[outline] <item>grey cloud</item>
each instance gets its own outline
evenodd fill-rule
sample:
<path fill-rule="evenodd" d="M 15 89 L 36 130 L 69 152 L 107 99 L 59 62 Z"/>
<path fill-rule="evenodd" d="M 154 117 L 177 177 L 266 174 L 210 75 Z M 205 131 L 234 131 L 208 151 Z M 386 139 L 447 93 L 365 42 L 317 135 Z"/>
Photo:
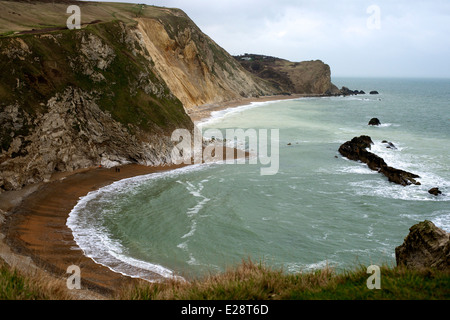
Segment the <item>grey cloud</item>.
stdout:
<path fill-rule="evenodd" d="M 447 61 L 450 51 L 450 4 L 449 0 L 421 1 L 392 1 L 384 0 L 362 1 L 353 0 L 337 1 L 304 1 L 282 0 L 275 1 L 239 0 L 218 1 L 204 0 L 185 0 L 123 1 L 119 2 L 141 2 L 161 6 L 182 8 L 198 25 L 201 29 L 228 51 L 233 54 L 251 52 L 272 55 L 296 61 L 302 60 L 321 59 L 330 64 L 333 74 L 341 76 L 407 76 L 450 77 L 450 65 Z M 380 29 L 368 28 L 367 22 L 371 15 L 366 9 L 373 4 L 380 9 Z"/>

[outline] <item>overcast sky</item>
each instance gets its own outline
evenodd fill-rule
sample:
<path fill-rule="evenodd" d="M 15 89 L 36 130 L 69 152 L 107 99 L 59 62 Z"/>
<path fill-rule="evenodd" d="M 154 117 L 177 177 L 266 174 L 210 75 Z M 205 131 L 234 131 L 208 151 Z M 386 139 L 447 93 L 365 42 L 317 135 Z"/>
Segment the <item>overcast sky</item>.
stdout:
<path fill-rule="evenodd" d="M 319 59 L 330 65 L 333 76 L 388 77 L 443 77 L 450 78 L 450 0 L 421 1 L 411 0 L 406 1 L 378 0 L 369 1 L 359 0 L 326 0 L 322 1 L 282 0 L 142 0 L 129 1 L 123 0 L 118 2 L 147 3 L 160 6 L 180 8 L 188 14 L 200 28 L 221 46 L 231 54 L 255 53 L 279 57 L 294 61 L 314 60 Z"/>

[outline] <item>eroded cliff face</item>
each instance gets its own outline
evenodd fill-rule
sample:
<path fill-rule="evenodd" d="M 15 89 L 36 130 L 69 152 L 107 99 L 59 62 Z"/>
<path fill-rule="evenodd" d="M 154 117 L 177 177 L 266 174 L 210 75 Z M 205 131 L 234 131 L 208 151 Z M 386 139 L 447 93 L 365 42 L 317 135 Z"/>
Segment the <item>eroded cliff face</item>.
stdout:
<path fill-rule="evenodd" d="M 313 60 L 315 61 L 292 62 L 280 63 L 279 67 L 281 72 L 286 72 L 291 80 L 294 87 L 293 92 L 298 93 L 325 94 L 328 92 L 337 94 L 338 90 L 331 82 L 331 71 L 329 65 L 319 60 Z"/>
<path fill-rule="evenodd" d="M 193 130 L 194 125 L 186 112 L 194 106 L 219 103 L 243 98 L 270 95 L 282 93 L 285 88 L 250 72 L 198 28 L 182 10 L 140 5 L 120 5 L 83 3 L 84 16 L 89 16 L 90 11 L 100 14 L 99 7 L 110 10 L 101 17 L 106 21 L 92 20 L 80 30 L 32 30 L 28 34 L 0 37 L 0 172 L 0 191 L 21 189 L 25 185 L 47 180 L 54 172 L 64 172 L 99 165 L 109 166 L 131 162 L 149 165 L 171 163 L 170 154 L 177 143 L 170 140 L 173 130 L 183 128 Z M 304 68 L 303 72 L 289 75 L 295 85 L 290 92 L 321 92 L 330 87 L 330 70 L 321 63 L 318 69 L 301 64 L 294 69 Z M 46 6 L 45 10 L 55 11 L 53 16 L 60 17 L 59 6 Z M 116 19 L 118 9 L 128 23 Z"/>
<path fill-rule="evenodd" d="M 12 116 L 11 122 L 19 127 L 24 126 L 32 127 L 28 135 L 15 135 L 7 151 L 2 152 L 1 175 L 1 182 L 3 190 L 16 190 L 28 184 L 48 180 L 53 172 L 68 172 L 78 169 L 100 165 L 108 167 L 126 163 L 139 163 L 147 165 L 157 165 L 169 162 L 172 148 L 171 142 L 168 136 L 142 132 L 138 135 L 132 133 L 121 123 L 112 119 L 111 115 L 101 110 L 97 104 L 95 98 L 96 92 L 89 93 L 74 87 L 69 87 L 62 93 L 58 93 L 47 101 L 47 112 L 33 119 L 31 115 L 24 113 L 22 118 L 19 114 L 19 106 L 15 105 L 6 107 L 4 112 Z"/>
<path fill-rule="evenodd" d="M 80 30 L 0 39 L 0 67 L 2 71 L 0 78 L 0 139 L 1 144 L 0 165 L 0 191 L 17 190 L 28 184 L 44 181 L 54 173 L 101 165 L 108 166 L 127 163 L 138 163 L 148 165 L 158 165 L 170 162 L 170 155 L 175 143 L 170 140 L 172 131 L 179 128 L 193 129 L 193 123 L 185 112 L 182 104 L 170 90 L 154 66 L 152 58 L 148 53 L 141 34 L 136 28 L 127 26 L 119 21 Z"/>
<path fill-rule="evenodd" d="M 244 97 L 251 97 L 276 94 L 280 92 L 266 81 L 255 76 L 244 70 L 240 64 L 223 49 L 207 36 L 181 11 L 174 11 L 170 13 L 177 19 L 177 24 L 169 24 L 159 19 L 139 18 L 137 27 L 141 32 L 149 54 L 155 63 L 155 67 L 173 93 L 180 99 L 188 110 L 193 106 L 235 100 Z"/>
<path fill-rule="evenodd" d="M 275 87 L 285 93 L 312 94 L 335 94 L 339 93 L 339 89 L 331 83 L 331 71 L 329 65 L 319 60 L 310 61 L 294 62 L 274 57 L 252 54 L 247 54 L 234 57 L 246 70 L 257 76 L 267 80 Z"/>
<path fill-rule="evenodd" d="M 117 21 L 94 23 L 79 30 L 35 31 L 25 35 L 0 38 L 0 126 L 1 151 L 0 158 L 0 191 L 18 189 L 29 184 L 47 180 L 54 173 L 101 165 L 108 166 L 132 162 L 150 165 L 171 163 L 170 154 L 176 144 L 169 139 L 173 130 L 181 128 L 193 129 L 193 124 L 186 112 L 191 106 L 235 100 L 241 98 L 279 93 L 269 83 L 250 74 L 224 50 L 202 32 L 183 11 L 176 9 L 145 7 L 145 13 L 134 24 Z M 130 6 L 128 10 L 136 10 Z"/>

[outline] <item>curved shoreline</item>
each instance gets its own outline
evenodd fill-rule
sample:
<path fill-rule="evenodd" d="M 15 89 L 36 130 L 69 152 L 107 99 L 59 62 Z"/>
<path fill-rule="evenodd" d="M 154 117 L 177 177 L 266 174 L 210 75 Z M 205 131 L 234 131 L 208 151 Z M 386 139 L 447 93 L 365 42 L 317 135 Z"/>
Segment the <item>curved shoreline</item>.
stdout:
<path fill-rule="evenodd" d="M 115 289 L 131 283 L 137 280 L 112 271 L 106 267 L 96 263 L 91 259 L 85 256 L 74 240 L 71 230 L 67 227 L 66 222 L 69 214 L 80 198 L 92 191 L 122 179 L 175 169 L 184 165 L 172 166 L 149 167 L 135 164 L 122 166 L 120 172 L 116 172 L 114 168 L 95 168 L 71 175 L 65 178 L 41 185 L 37 190 L 25 198 L 20 205 L 13 209 L 7 216 L 2 232 L 5 236 L 5 241 L 14 253 L 30 257 L 37 266 L 60 278 L 68 278 L 66 271 L 69 266 L 76 265 L 81 268 L 81 283 L 82 289 L 93 290 L 107 296 L 111 296 Z"/>
<path fill-rule="evenodd" d="M 66 224 L 67 218 L 80 199 L 90 192 L 111 184 L 117 181 L 132 177 L 171 170 L 186 166 L 185 164 L 153 167 L 134 164 L 120 166 L 120 172 L 116 172 L 115 168 L 94 168 L 82 169 L 72 173 L 55 174 L 51 181 L 27 187 L 23 190 L 0 194 L 0 200 L 4 202 L 0 209 L 7 211 L 4 223 L 0 218 L 0 260 L 7 255 L 15 255 L 14 261 L 24 260 L 21 265 L 22 269 L 31 269 L 31 260 L 36 267 L 57 278 L 65 280 L 70 275 L 65 272 L 70 265 L 78 265 L 81 270 L 81 283 L 82 289 L 99 293 L 106 298 L 112 297 L 116 289 L 140 280 L 113 271 L 107 267 L 95 262 L 84 254 L 75 241 L 71 230 Z M 255 102 L 261 102 L 294 99 L 316 95 L 299 95 L 275 96 L 256 98 L 250 98 L 218 104 L 214 104 L 195 107 L 188 113 L 194 122 L 205 121 L 213 112 L 246 105 Z M 1 249 L 5 244 L 7 248 Z"/>
<path fill-rule="evenodd" d="M 315 94 L 293 94 L 289 95 L 279 95 L 267 96 L 255 98 L 244 98 L 240 100 L 229 101 L 227 102 L 207 104 L 193 107 L 188 110 L 187 113 L 190 117 L 194 123 L 203 122 L 211 117 L 211 113 L 214 112 L 249 105 L 254 102 L 267 102 L 271 101 L 273 102 L 285 100 L 291 100 L 300 98 L 317 97 L 322 97 L 325 95 Z"/>

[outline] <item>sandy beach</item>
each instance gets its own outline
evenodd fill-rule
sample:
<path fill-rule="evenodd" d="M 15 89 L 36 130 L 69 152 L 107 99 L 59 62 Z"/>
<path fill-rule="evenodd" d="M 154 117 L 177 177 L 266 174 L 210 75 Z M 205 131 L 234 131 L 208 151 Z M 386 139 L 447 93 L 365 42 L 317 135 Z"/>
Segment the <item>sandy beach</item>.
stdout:
<path fill-rule="evenodd" d="M 0 195 L 0 209 L 7 212 L 2 225 L 0 218 L 0 228 L 3 240 L 3 248 L 0 252 L 0 258 L 7 253 L 30 258 L 36 266 L 61 279 L 66 279 L 70 275 L 66 273 L 67 268 L 72 265 L 80 266 L 81 272 L 81 281 L 82 289 L 92 290 L 107 298 L 112 297 L 116 288 L 121 288 L 137 280 L 115 272 L 97 263 L 85 256 L 74 240 L 71 230 L 65 225 L 69 214 L 80 198 L 95 190 L 119 180 L 141 175 L 175 169 L 185 165 L 175 165 L 155 167 L 151 167 L 134 164 L 120 166 L 120 173 L 113 168 L 93 168 L 83 169 L 76 172 L 56 175 L 49 182 L 27 187 L 23 191 L 9 192 Z M 304 95 L 294 95 L 290 96 L 276 96 L 246 99 L 215 105 L 200 106 L 191 110 L 190 115 L 193 121 L 198 121 L 209 117 L 211 112 L 244 105 L 255 102 L 300 98 Z"/>
<path fill-rule="evenodd" d="M 12 210 L 2 230 L 6 237 L 6 242 L 11 248 L 13 252 L 30 257 L 36 265 L 57 276 L 67 278 L 66 269 L 73 264 L 81 268 L 81 284 L 83 289 L 91 289 L 102 294 L 108 295 L 112 294 L 115 288 L 120 288 L 134 280 L 118 274 L 86 257 L 74 241 L 71 231 L 66 225 L 68 215 L 81 197 L 92 191 L 119 180 L 135 176 L 174 169 L 181 166 L 151 167 L 132 164 L 119 167 L 121 172 L 116 172 L 114 168 L 95 168 L 71 175 L 63 179 L 43 184 L 34 192 L 25 198 L 20 205 Z"/>
<path fill-rule="evenodd" d="M 321 95 L 303 94 L 292 94 L 290 95 L 279 95 L 267 96 L 256 98 L 245 98 L 238 100 L 221 103 L 213 104 L 207 104 L 194 107 L 188 110 L 188 114 L 191 118 L 193 122 L 199 122 L 210 117 L 211 113 L 215 111 L 225 110 L 225 109 L 237 107 L 251 104 L 253 102 L 264 102 L 273 101 L 294 99 L 298 98 L 315 96 L 319 96 Z"/>

